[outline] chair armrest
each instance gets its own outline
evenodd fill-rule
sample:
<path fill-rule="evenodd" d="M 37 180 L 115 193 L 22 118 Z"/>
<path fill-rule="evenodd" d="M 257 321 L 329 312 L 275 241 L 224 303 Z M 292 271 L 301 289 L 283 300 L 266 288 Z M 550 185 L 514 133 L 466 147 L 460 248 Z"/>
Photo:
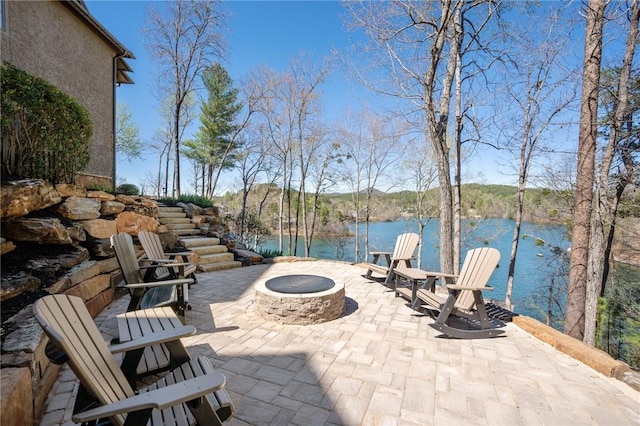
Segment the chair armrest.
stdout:
<path fill-rule="evenodd" d="M 152 408 L 163 409 L 177 405 L 197 398 L 216 391 L 220 389 L 225 385 L 226 379 L 222 374 L 216 373 L 209 373 L 204 375 L 147 392 L 143 392 L 137 395 L 106 405 L 73 415 L 72 420 L 76 423 L 81 423 L 106 417 Z"/>
<path fill-rule="evenodd" d="M 160 281 L 149 282 L 128 284 L 127 284 L 122 287 L 133 289 L 139 288 L 154 287 L 158 287 L 171 285 L 175 286 L 180 285 L 191 284 L 195 281 L 190 278 L 185 278 L 183 279 L 176 279 Z"/>
<path fill-rule="evenodd" d="M 376 255 L 392 255 L 393 253 L 394 252 L 386 251 L 370 251 L 369 254 Z"/>
<path fill-rule="evenodd" d="M 169 257 L 182 256 L 187 256 L 192 255 L 196 252 L 190 251 L 184 251 L 182 252 L 164 252 L 165 255 Z"/>
<path fill-rule="evenodd" d="M 478 290 L 483 291 L 485 290 L 492 291 L 495 289 L 492 287 L 481 287 L 465 286 L 452 284 L 448 284 L 446 287 L 449 289 L 454 290 Z"/>
<path fill-rule="evenodd" d="M 143 260 L 146 262 L 162 264 L 172 264 L 176 263 L 176 260 L 174 259 L 155 259 L 147 258 Z"/>
<path fill-rule="evenodd" d="M 157 268 L 170 266 L 171 267 L 189 266 L 193 264 L 186 262 L 175 262 L 171 261 L 167 262 L 168 261 L 163 261 L 163 262 L 167 263 L 163 265 L 156 264 L 148 265 L 144 265 L 140 266 L 140 269 L 144 269 Z M 156 262 L 155 259 L 154 262 Z"/>
<path fill-rule="evenodd" d="M 183 337 L 187 337 L 196 334 L 196 329 L 193 325 L 188 325 L 176 328 L 148 334 L 130 341 L 116 344 L 109 347 L 110 351 L 115 354 L 142 348 L 153 345 L 177 340 Z"/>

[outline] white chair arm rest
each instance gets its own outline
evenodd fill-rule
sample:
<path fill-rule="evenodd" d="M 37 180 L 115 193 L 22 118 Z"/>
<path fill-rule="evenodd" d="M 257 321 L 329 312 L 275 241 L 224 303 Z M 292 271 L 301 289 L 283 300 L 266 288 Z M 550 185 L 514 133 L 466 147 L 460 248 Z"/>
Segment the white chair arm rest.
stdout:
<path fill-rule="evenodd" d="M 153 345 L 177 340 L 183 337 L 187 337 L 196 334 L 196 328 L 190 325 L 180 327 L 161 331 L 148 334 L 130 341 L 116 344 L 109 347 L 110 351 L 115 354 L 116 353 L 127 352 L 133 350 L 147 347 Z"/>
<path fill-rule="evenodd" d="M 489 291 L 493 291 L 495 289 L 491 287 L 479 287 L 465 286 L 452 284 L 448 284 L 446 288 L 453 290 L 474 290 L 485 291 L 485 290 Z"/>
<path fill-rule="evenodd" d="M 124 285 L 125 288 L 129 288 L 133 289 L 138 288 L 154 287 L 171 286 L 183 285 L 188 284 L 192 284 L 195 280 L 188 278 L 178 279 L 151 282 L 128 284 Z"/>
<path fill-rule="evenodd" d="M 209 373 L 204 375 L 177 383 L 158 389 L 147 392 L 143 392 L 139 394 L 120 401 L 73 415 L 72 420 L 76 423 L 81 423 L 102 418 L 141 410 L 150 408 L 163 409 L 174 406 L 181 403 L 186 402 L 220 389 L 225 385 L 226 378 L 221 374 L 217 373 Z"/>

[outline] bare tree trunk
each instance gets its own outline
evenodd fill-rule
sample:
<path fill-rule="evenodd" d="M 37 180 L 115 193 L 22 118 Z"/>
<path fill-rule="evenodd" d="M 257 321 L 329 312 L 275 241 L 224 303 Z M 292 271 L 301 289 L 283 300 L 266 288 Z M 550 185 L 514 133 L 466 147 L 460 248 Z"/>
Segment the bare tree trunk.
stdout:
<path fill-rule="evenodd" d="M 162 178 L 162 160 L 163 154 L 161 153 L 158 160 L 157 181 L 156 179 L 157 185 L 156 194 L 159 198 L 161 196 Z"/>
<path fill-rule="evenodd" d="M 524 204 L 524 199 L 526 183 L 526 179 L 521 172 L 519 177 L 517 197 L 515 221 L 508 273 L 507 286 L 505 302 L 507 309 L 511 310 L 515 309 L 512 303 L 512 295 L 513 283 L 515 272 L 515 266 L 520 236 Z M 524 166 L 521 163 L 521 171 Z"/>
<path fill-rule="evenodd" d="M 301 207 L 301 215 L 304 240 L 305 240 L 304 249 L 304 253 L 305 257 L 309 257 L 309 246 L 307 243 L 309 235 L 307 224 L 307 216 L 306 193 L 305 180 L 307 176 L 306 169 L 306 164 L 303 152 L 303 138 L 301 133 L 298 138 L 299 152 L 300 181 L 299 200 L 299 204 Z M 299 116 L 298 123 L 299 131 L 303 127 Z"/>
<path fill-rule="evenodd" d="M 597 116 L 601 60 L 602 56 L 602 38 L 604 22 L 604 11 L 608 2 L 604 0 L 589 0 L 586 12 L 587 21 L 586 28 L 581 110 L 580 115 L 578 157 L 574 203 L 574 218 L 571 242 L 571 250 L 567 304 L 564 331 L 569 335 L 580 340 L 584 338 L 585 324 L 585 310 L 588 256 L 589 250 L 595 162 L 598 116 Z"/>
<path fill-rule="evenodd" d="M 603 268 L 605 249 L 605 229 L 607 220 L 610 224 L 616 220 L 609 208 L 608 190 L 609 186 L 609 175 L 614 156 L 619 145 L 621 129 L 627 115 L 628 105 L 628 89 L 631 69 L 637 41 L 639 13 L 638 0 L 633 0 L 630 27 L 627 39 L 625 52 L 618 82 L 618 90 L 613 121 L 610 125 L 609 141 L 601 161 L 595 189 L 595 201 L 592 215 L 591 238 L 587 271 L 584 342 L 594 346 L 595 341 L 598 301 L 601 291 L 603 279 Z"/>
<path fill-rule="evenodd" d="M 173 197 L 179 199 L 180 195 L 180 129 L 179 131 L 181 110 L 180 107 L 180 103 L 179 100 L 176 104 L 174 112 L 174 121 L 175 131 L 173 143 L 174 153 L 174 163 L 173 186 Z"/>
<path fill-rule="evenodd" d="M 167 153 L 165 165 L 165 181 L 164 188 L 163 193 L 164 191 L 164 197 L 168 197 L 169 186 L 168 181 L 169 183 L 169 165 L 171 157 L 171 151 L 172 143 L 170 143 L 169 150 L 168 148 Z"/>
<path fill-rule="evenodd" d="M 280 193 L 279 200 L 278 229 L 279 243 L 278 248 L 280 252 L 284 253 L 283 235 L 284 215 L 284 208 L 286 188 L 286 179 L 287 171 L 286 162 L 286 158 L 284 158 L 283 163 L 284 169 L 283 167 L 282 187 Z"/>
<path fill-rule="evenodd" d="M 437 74 L 448 32 L 451 26 L 453 9 L 451 1 L 444 1 L 437 33 L 431 49 L 430 63 L 425 74 L 424 83 L 425 92 L 424 97 L 424 109 L 426 114 L 428 134 L 437 158 L 440 198 L 440 271 L 447 273 L 453 273 L 453 242 L 452 238 L 453 222 L 453 205 L 450 169 L 449 148 L 446 132 L 449 118 L 452 80 L 453 81 L 457 55 L 453 51 L 450 56 L 445 74 L 442 78 L 442 84 L 439 105 L 436 105 L 435 92 Z M 455 51 L 455 44 L 451 44 L 451 49 Z"/>
<path fill-rule="evenodd" d="M 453 198 L 453 269 L 457 274 L 460 269 L 461 247 L 461 160 L 462 131 L 463 129 L 462 104 L 462 79 L 461 75 L 462 61 L 462 57 L 461 46 L 463 35 L 460 6 L 455 9 L 454 20 L 454 26 L 452 43 L 456 49 L 450 54 L 455 56 L 455 139 L 454 152 L 454 175 Z"/>

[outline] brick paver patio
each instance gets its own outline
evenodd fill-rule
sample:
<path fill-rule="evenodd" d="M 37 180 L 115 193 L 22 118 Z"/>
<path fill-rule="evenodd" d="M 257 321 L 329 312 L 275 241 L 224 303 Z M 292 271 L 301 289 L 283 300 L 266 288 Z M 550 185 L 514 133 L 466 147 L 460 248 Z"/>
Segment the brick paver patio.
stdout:
<path fill-rule="evenodd" d="M 640 393 L 618 380 L 608 378 L 535 338 L 511 323 L 507 324 L 505 337 L 477 340 L 455 340 L 438 337 L 439 333 L 427 325 L 434 320 L 411 310 L 406 303 L 380 284 L 363 279 L 364 269 L 344 263 L 325 261 L 311 261 L 254 266 L 198 275 L 199 283 L 188 293 L 193 310 L 187 312 L 187 322 L 197 327 L 198 333 L 184 341 L 191 355 L 208 355 L 217 370 L 227 376 L 227 387 L 236 407 L 236 414 L 227 425 L 463 425 L 640 425 Z M 342 318 L 323 324 L 302 326 L 283 325 L 263 320 L 254 310 L 254 283 L 273 277 L 298 273 L 322 275 L 345 283 L 348 310 Z M 73 374 L 64 368 L 51 394 L 41 426 L 69 423 L 76 384 Z M 126 309 L 126 297 L 109 306 L 96 320 L 108 339 L 115 336 L 115 316 Z"/>

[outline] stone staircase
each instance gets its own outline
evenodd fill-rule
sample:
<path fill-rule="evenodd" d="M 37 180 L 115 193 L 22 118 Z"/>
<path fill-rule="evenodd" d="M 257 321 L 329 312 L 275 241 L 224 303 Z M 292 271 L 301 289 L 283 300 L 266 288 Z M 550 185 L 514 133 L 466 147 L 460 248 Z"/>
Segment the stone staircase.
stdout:
<path fill-rule="evenodd" d="M 179 236 L 179 240 L 183 246 L 197 254 L 192 261 L 198 265 L 197 271 L 202 272 L 208 272 L 241 267 L 242 263 L 234 260 L 234 254 L 229 252 L 226 245 L 221 245 L 218 238 L 203 236 L 197 227 L 186 214 L 181 207 L 158 206 L 158 219 L 170 232 Z"/>

